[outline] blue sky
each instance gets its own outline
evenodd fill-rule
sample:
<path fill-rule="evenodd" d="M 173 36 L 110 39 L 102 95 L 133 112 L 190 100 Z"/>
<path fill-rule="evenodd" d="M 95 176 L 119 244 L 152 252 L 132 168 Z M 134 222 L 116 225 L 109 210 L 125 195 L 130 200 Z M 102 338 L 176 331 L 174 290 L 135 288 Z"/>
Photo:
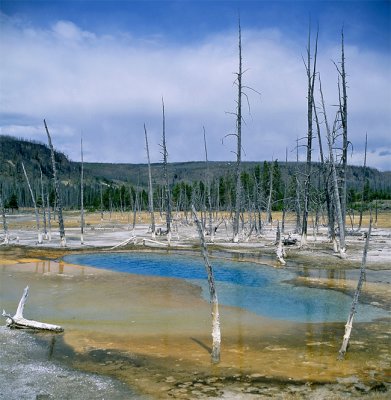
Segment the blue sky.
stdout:
<path fill-rule="evenodd" d="M 237 20 L 240 12 L 243 34 L 243 53 L 245 69 L 245 84 L 259 91 L 262 96 L 249 92 L 251 112 L 246 109 L 243 133 L 244 159 L 249 161 L 284 160 L 286 147 L 291 160 L 295 158 L 294 146 L 297 138 L 305 137 L 306 128 L 306 80 L 302 57 L 306 51 L 309 18 L 314 30 L 319 23 L 319 68 L 325 93 L 329 119 L 333 119 L 338 98 L 336 69 L 332 63 L 340 60 L 340 31 L 344 25 L 349 91 L 349 136 L 354 146 L 349 161 L 354 164 L 362 164 L 365 133 L 368 133 L 369 147 L 368 164 L 376 168 L 391 170 L 391 1 L 225 1 L 14 1 L 0 0 L 0 57 L 0 132 L 45 142 L 42 119 L 46 118 L 52 132 L 54 145 L 75 160 L 79 159 L 80 134 L 83 134 L 86 161 L 127 162 L 132 163 L 145 162 L 143 123 L 147 124 L 152 162 L 160 162 L 161 120 L 161 97 L 165 98 L 167 141 L 170 161 L 203 160 L 203 125 L 206 129 L 209 158 L 213 160 L 233 160 L 235 144 L 232 138 L 221 139 L 235 130 L 235 119 L 228 113 L 235 110 L 234 73 L 237 69 Z M 314 159 L 320 158 L 315 150 Z"/>

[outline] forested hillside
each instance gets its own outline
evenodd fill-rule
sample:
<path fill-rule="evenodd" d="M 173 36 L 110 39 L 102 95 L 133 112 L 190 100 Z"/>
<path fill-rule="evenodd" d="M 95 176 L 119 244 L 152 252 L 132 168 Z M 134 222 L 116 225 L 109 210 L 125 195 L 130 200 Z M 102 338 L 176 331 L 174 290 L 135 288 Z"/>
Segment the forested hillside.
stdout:
<path fill-rule="evenodd" d="M 0 136 L 0 161 L 1 193 L 6 206 L 10 208 L 33 206 L 21 165 L 23 161 L 39 205 L 41 201 L 41 169 L 44 192 L 49 194 L 52 206 L 55 198 L 52 181 L 52 171 L 49 147 L 40 143 L 16 139 L 8 136 Z M 84 205 L 91 209 L 146 209 L 148 204 L 147 188 L 148 184 L 148 164 L 124 164 L 84 163 Z M 192 202 L 201 206 L 205 204 L 206 192 L 206 184 L 209 179 L 213 207 L 220 209 L 231 209 L 235 199 L 234 163 L 230 162 L 209 162 L 209 178 L 207 179 L 205 162 L 183 162 L 169 164 L 168 169 L 172 204 L 174 208 L 188 208 Z M 281 209 L 284 199 L 288 209 L 297 199 L 297 193 L 302 185 L 304 163 L 276 161 L 244 162 L 242 170 L 243 201 L 249 208 L 266 208 L 268 201 L 273 209 Z M 361 200 L 364 189 L 364 201 L 391 199 L 391 172 L 381 172 L 374 169 L 351 166 L 348 169 L 348 181 L 349 203 L 351 207 Z M 57 151 L 55 155 L 61 182 L 63 204 L 68 208 L 78 208 L 80 203 L 80 162 L 71 161 L 62 153 Z M 162 207 L 163 186 L 164 182 L 162 164 L 152 164 L 152 178 L 154 190 L 154 203 L 157 208 Z M 315 187 L 312 194 L 314 201 L 323 195 L 324 190 L 321 186 L 319 176 L 324 173 L 319 165 L 314 164 L 312 180 Z"/>

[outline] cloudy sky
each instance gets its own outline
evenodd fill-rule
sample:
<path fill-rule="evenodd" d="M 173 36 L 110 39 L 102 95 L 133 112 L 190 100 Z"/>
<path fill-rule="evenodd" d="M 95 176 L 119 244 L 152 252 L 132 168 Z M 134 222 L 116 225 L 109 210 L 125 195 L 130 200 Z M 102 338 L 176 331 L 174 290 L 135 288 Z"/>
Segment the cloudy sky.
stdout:
<path fill-rule="evenodd" d="M 146 161 L 143 124 L 147 126 L 152 163 L 161 161 L 160 147 L 162 130 L 162 96 L 165 102 L 167 143 L 170 162 L 204 160 L 203 131 L 205 126 L 209 160 L 234 160 L 235 139 L 228 135 L 235 130 L 236 87 L 234 83 L 238 62 L 237 25 L 239 12 L 241 20 L 244 73 L 244 84 L 256 91 L 247 89 L 249 105 L 244 104 L 243 157 L 247 161 L 284 160 L 286 149 L 290 160 L 296 159 L 295 142 L 306 135 L 306 73 L 302 58 L 306 53 L 309 19 L 314 34 L 319 23 L 319 67 L 330 121 L 334 119 L 338 101 L 337 72 L 333 62 L 340 62 L 340 34 L 343 26 L 345 35 L 346 68 L 348 76 L 349 138 L 353 145 L 348 162 L 362 165 L 365 134 L 368 133 L 368 165 L 384 170 L 391 170 L 391 1 L 223 1 L 142 1 L 66 0 L 39 1 L 0 0 L 0 133 L 46 142 L 43 119 L 47 121 L 55 147 L 74 160 L 80 160 L 79 137 L 83 136 L 85 161 L 138 163 Z M 300 148 L 300 157 L 304 161 L 304 148 Z M 317 149 L 312 158 L 319 160 Z"/>

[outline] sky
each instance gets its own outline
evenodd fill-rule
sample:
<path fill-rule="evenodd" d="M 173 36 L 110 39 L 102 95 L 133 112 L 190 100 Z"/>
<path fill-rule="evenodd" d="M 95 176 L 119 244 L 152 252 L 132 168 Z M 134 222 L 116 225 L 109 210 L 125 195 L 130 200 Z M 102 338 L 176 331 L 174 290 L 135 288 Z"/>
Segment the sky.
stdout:
<path fill-rule="evenodd" d="M 311 26 L 312 48 L 319 27 L 318 70 L 321 77 L 329 123 L 334 122 L 338 101 L 338 66 L 341 59 L 341 30 L 344 30 L 348 96 L 348 134 L 350 143 L 348 163 L 362 166 L 366 133 L 368 137 L 367 165 L 383 170 L 391 170 L 391 1 L 261 1 L 201 1 L 63 0 L 39 1 L 0 0 L 0 133 L 47 143 L 42 119 L 46 119 L 55 147 L 76 161 L 80 161 L 80 138 L 83 137 L 84 160 L 89 162 L 146 163 L 144 123 L 147 129 L 151 162 L 162 161 L 162 98 L 165 106 L 166 138 L 169 162 L 205 160 L 203 133 L 205 129 L 209 161 L 235 161 L 235 143 L 237 87 L 234 82 L 238 68 L 238 21 L 240 17 L 242 31 L 243 81 L 245 95 L 243 99 L 242 157 L 243 161 L 284 160 L 296 161 L 296 142 L 300 161 L 305 159 L 305 138 L 307 130 L 307 86 L 305 64 L 309 26 Z M 312 160 L 319 161 L 318 145 L 316 140 Z M 323 148 L 327 146 L 324 126 L 322 122 Z M 317 84 L 315 91 L 317 107 L 320 98 Z"/>

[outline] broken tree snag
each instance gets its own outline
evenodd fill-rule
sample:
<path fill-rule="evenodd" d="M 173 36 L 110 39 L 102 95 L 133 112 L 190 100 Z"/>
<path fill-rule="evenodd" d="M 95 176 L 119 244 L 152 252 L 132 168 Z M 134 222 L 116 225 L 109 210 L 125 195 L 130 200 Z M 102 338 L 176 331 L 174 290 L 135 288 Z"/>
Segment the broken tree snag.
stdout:
<path fill-rule="evenodd" d="M 56 166 L 54 149 L 49 131 L 45 119 L 44 120 L 44 124 L 48 139 L 48 142 L 51 153 L 51 157 L 53 173 L 54 184 L 55 188 L 56 200 L 58 212 L 58 218 L 60 237 L 60 241 L 61 247 L 66 247 L 66 241 L 64 224 L 62 210 L 62 203 L 60 189 L 60 185 L 57 174 L 57 170 Z"/>
<path fill-rule="evenodd" d="M 280 264 L 285 265 L 286 263 L 285 259 L 284 261 L 285 253 L 285 252 L 282 240 L 281 234 L 279 221 L 277 221 L 277 225 L 276 242 L 277 246 L 276 251 L 276 257 Z"/>
<path fill-rule="evenodd" d="M 211 359 L 212 363 L 220 363 L 220 358 L 221 336 L 218 302 L 214 278 L 213 269 L 209 261 L 207 249 L 203 230 L 202 225 L 197 216 L 197 214 L 193 204 L 192 209 L 194 219 L 196 223 L 201 245 L 201 252 L 204 259 L 205 267 L 207 272 L 210 296 L 210 301 L 212 308 L 212 348 Z"/>
<path fill-rule="evenodd" d="M 8 245 L 9 243 L 9 237 L 8 226 L 5 211 L 4 205 L 2 200 L 1 191 L 0 193 L 0 205 L 2 216 L 3 222 L 4 236 L 4 240 L 0 245 L 3 244 Z"/>
<path fill-rule="evenodd" d="M 243 92 L 242 85 L 242 78 L 243 74 L 242 67 L 242 52 L 241 29 L 240 19 L 239 17 L 238 26 L 238 33 L 239 65 L 239 69 L 237 73 L 238 98 L 237 102 L 236 123 L 237 149 L 236 155 L 237 157 L 235 171 L 236 177 L 236 187 L 235 206 L 235 210 L 233 222 L 233 242 L 238 244 L 239 240 L 239 218 L 241 206 L 241 154 L 242 146 L 241 142 L 242 138 L 242 96 Z"/>
<path fill-rule="evenodd" d="M 345 327 L 345 333 L 343 339 L 342 345 L 339 351 L 338 359 L 343 360 L 346 352 L 352 328 L 353 320 L 354 316 L 356 312 L 356 308 L 361 290 L 363 282 L 365 278 L 365 272 L 367 255 L 372 226 L 372 216 L 371 214 L 369 227 L 364 248 L 361 266 L 360 270 L 360 274 L 357 286 L 352 303 L 351 309 Z"/>
<path fill-rule="evenodd" d="M 149 210 L 151 218 L 151 235 L 152 239 L 155 239 L 156 235 L 156 230 L 154 212 L 153 196 L 152 177 L 149 149 L 147 132 L 146 127 L 144 122 L 144 131 L 145 135 L 146 149 L 148 165 L 148 189 L 149 187 L 148 196 Z"/>
<path fill-rule="evenodd" d="M 36 203 L 35 198 L 27 173 L 23 162 L 21 163 L 24 174 L 31 196 L 34 208 L 36 218 L 36 222 L 37 238 L 38 238 L 37 242 L 38 244 L 42 244 L 42 235 L 40 231 L 39 217 L 38 210 Z"/>
<path fill-rule="evenodd" d="M 81 231 L 81 239 L 80 241 L 82 246 L 84 243 L 84 170 L 83 149 L 83 145 L 82 136 L 81 138 L 81 165 L 80 186 L 80 195 L 81 215 L 80 225 Z"/>
<path fill-rule="evenodd" d="M 28 329 L 47 330 L 57 332 L 63 332 L 64 330 L 61 326 L 39 322 L 37 321 L 25 319 L 23 315 L 24 308 L 28 294 L 29 289 L 28 285 L 24 290 L 22 297 L 20 300 L 17 310 L 14 316 L 8 314 L 3 310 L 2 316 L 7 318 L 6 325 L 11 328 L 24 329 Z"/>

